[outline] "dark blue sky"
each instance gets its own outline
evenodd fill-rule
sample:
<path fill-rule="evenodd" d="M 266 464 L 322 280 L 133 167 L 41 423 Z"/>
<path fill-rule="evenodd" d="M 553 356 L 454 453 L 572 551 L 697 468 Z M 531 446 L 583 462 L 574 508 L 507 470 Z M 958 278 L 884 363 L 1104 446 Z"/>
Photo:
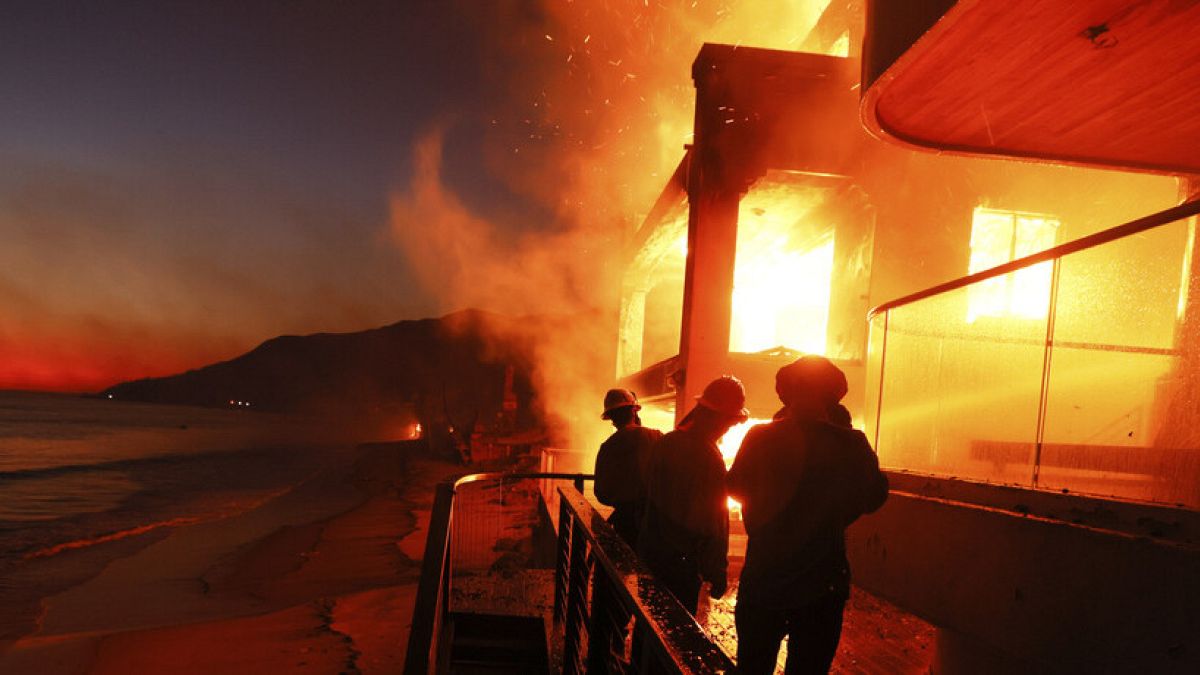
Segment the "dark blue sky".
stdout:
<path fill-rule="evenodd" d="M 195 156 L 198 164 L 223 164 L 286 189 L 339 195 L 356 204 L 367 204 L 405 176 L 407 151 L 416 135 L 438 115 L 461 114 L 481 101 L 478 26 L 460 16 L 450 2 L 187 2 L 103 3 L 5 2 L 0 50 L 0 82 L 8 104 L 0 108 L 0 146 L 7 170 L 23 160 L 134 173 Z M 463 161 L 461 178 L 473 188 L 487 187 L 487 175 Z"/>

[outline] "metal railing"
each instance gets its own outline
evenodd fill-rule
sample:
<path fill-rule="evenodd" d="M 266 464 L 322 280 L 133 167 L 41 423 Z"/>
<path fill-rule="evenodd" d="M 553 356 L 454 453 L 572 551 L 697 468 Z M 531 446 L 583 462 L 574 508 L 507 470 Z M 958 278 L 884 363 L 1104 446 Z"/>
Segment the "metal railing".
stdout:
<path fill-rule="evenodd" d="M 555 635 L 562 638 L 564 675 L 592 672 L 609 673 L 733 673 L 733 663 L 670 592 L 660 583 L 579 491 L 561 487 L 554 611 Z"/>
<path fill-rule="evenodd" d="M 456 541 L 461 546 L 465 538 L 457 533 L 464 528 L 454 519 L 456 493 L 466 486 L 489 480 L 496 481 L 501 485 L 526 479 L 553 480 L 569 480 L 581 488 L 590 475 L 575 473 L 496 473 L 470 473 L 453 481 L 439 483 L 435 489 L 410 633 L 406 651 L 404 671 L 405 675 L 425 675 L 447 672 L 451 645 L 447 637 L 447 618 L 450 612 L 451 585 L 454 569 L 454 545 Z"/>
<path fill-rule="evenodd" d="M 1191 255 L 1196 244 L 1194 226 L 1186 220 L 1200 213 L 1200 201 L 1192 201 L 1065 244 L 880 305 L 870 311 L 871 333 L 868 355 L 868 424 L 884 467 L 998 483 L 1200 507 L 1200 447 L 1184 434 L 1169 435 L 1172 416 L 1186 420 L 1200 393 L 1200 379 L 1194 375 L 1197 299 Z"/>
<path fill-rule="evenodd" d="M 582 492 L 584 481 L 593 477 L 586 474 L 540 472 L 473 474 L 436 486 L 404 668 L 405 675 L 426 675 L 449 670 L 451 594 L 456 570 L 473 562 L 458 555 L 454 549 L 500 531 L 497 527 L 470 530 L 464 537 L 462 525 L 455 517 L 455 498 L 466 487 L 490 480 L 502 485 L 527 480 L 572 482 L 572 486 L 557 486 L 558 523 L 552 632 L 561 650 L 562 672 L 691 673 L 725 673 L 734 670 L 730 659 L 713 643 L 691 615 L 652 576 L 635 555 L 587 501 Z"/>
<path fill-rule="evenodd" d="M 436 488 L 422 564 L 420 580 L 414 605 L 413 618 L 406 651 L 404 671 L 405 675 L 425 675 L 444 671 L 449 652 L 444 629 L 448 610 L 450 574 L 448 548 L 454 488 L 454 483 L 440 483 Z"/>

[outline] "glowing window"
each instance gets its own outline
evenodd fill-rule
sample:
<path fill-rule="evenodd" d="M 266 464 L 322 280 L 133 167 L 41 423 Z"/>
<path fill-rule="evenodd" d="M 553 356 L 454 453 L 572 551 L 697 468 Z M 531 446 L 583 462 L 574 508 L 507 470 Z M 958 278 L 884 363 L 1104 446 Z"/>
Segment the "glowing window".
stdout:
<path fill-rule="evenodd" d="M 1056 240 L 1059 221 L 1051 216 L 998 210 L 977 207 L 974 212 L 970 245 L 969 273 L 976 273 L 1052 247 Z M 968 306 L 967 319 L 969 323 L 986 316 L 999 317 L 1039 318 L 1047 316 L 1052 269 L 1050 261 L 972 285 L 968 289 Z"/>

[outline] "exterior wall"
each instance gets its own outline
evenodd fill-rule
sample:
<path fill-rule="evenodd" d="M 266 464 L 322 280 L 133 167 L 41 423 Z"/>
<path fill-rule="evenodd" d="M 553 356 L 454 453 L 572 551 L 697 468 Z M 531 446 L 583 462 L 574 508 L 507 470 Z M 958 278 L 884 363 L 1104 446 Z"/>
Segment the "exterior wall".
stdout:
<path fill-rule="evenodd" d="M 849 529 L 848 544 L 855 584 L 898 604 L 941 628 L 942 673 L 1014 672 L 1027 673 L 1097 672 L 1192 673 L 1200 671 L 1200 618 L 1195 609 L 1200 603 L 1200 552 L 1191 532 L 1172 539 L 1078 524 L 1029 514 L 1029 494 L 1009 504 L 1024 507 L 1026 512 L 962 502 L 942 496 L 895 490 L 881 511 L 864 517 Z M 1121 525 L 1123 505 L 1061 499 L 1047 509 L 1093 510 L 1093 519 Z M 1195 513 L 1160 511 L 1157 515 L 1176 522 L 1194 520 Z M 1124 520 L 1155 520 L 1135 513 Z M 987 495 L 973 494 L 974 502 L 989 502 Z M 1005 497 L 993 495 L 997 505 Z"/>
<path fill-rule="evenodd" d="M 854 177 L 875 209 L 877 217 L 870 300 L 873 306 L 967 274 L 973 208 L 977 206 L 1054 215 L 1063 223 L 1057 239 L 1062 244 L 1171 206 L 1179 202 L 1178 183 L 1175 178 L 1007 160 L 942 156 L 897 148 L 873 139 L 865 142 Z"/>

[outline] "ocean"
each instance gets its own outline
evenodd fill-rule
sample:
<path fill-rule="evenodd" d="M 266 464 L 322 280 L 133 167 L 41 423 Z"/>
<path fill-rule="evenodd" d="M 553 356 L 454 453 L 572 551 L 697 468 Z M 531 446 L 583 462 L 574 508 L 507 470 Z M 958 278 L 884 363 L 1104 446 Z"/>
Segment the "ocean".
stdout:
<path fill-rule="evenodd" d="M 0 645 L 35 628 L 40 600 L 96 574 L 107 562 L 158 540 L 177 527 L 230 517 L 271 501 L 334 465 L 344 465 L 353 446 L 340 431 L 319 420 L 270 413 L 147 404 L 48 393 L 0 392 Z"/>

